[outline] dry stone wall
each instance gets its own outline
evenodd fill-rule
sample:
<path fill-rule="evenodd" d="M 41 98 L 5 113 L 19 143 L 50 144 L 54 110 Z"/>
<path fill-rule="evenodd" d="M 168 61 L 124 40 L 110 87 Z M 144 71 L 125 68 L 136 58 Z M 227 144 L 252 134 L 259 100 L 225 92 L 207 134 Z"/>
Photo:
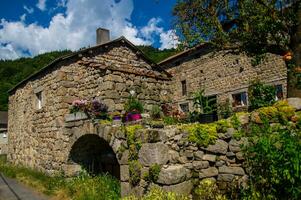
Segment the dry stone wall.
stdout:
<path fill-rule="evenodd" d="M 145 106 L 146 110 L 151 109 L 152 105 L 161 103 L 169 92 L 167 76 L 156 69 L 144 59 L 136 52 L 122 43 L 113 44 L 99 49 L 90 50 L 84 53 L 65 59 L 26 82 L 13 91 L 9 98 L 8 155 L 8 159 L 15 164 L 23 164 L 27 166 L 32 167 L 51 173 L 58 171 L 66 160 L 65 152 L 68 142 L 68 136 L 64 135 L 64 129 L 65 115 L 69 113 L 69 107 L 73 100 L 80 99 L 90 99 L 94 98 L 102 100 L 108 105 L 110 111 L 119 110 L 123 110 L 123 106 L 129 95 L 129 90 L 134 90 L 139 99 Z M 42 95 L 42 108 L 38 110 L 37 105 L 38 100 L 36 95 L 40 91 Z"/>
<path fill-rule="evenodd" d="M 236 52 L 232 50 L 228 50 L 215 52 L 214 51 L 204 54 L 202 49 L 202 51 L 192 53 L 184 57 L 180 56 L 176 59 L 162 64 L 162 67 L 168 71 L 173 77 L 172 85 L 173 99 L 175 103 L 179 104 L 188 102 L 191 111 L 193 106 L 191 99 L 193 93 L 201 88 L 205 89 L 206 95 L 217 95 L 217 103 L 224 103 L 228 98 L 232 102 L 232 94 L 243 92 L 247 92 L 248 87 L 251 81 L 255 80 L 259 80 L 264 83 L 272 85 L 282 85 L 283 91 L 283 96 L 286 97 L 287 93 L 287 69 L 282 57 L 274 54 L 267 54 L 260 64 L 255 66 L 252 65 L 252 58 L 242 53 Z M 187 90 L 187 95 L 182 95 L 182 90 L 181 81 L 186 80 Z"/>

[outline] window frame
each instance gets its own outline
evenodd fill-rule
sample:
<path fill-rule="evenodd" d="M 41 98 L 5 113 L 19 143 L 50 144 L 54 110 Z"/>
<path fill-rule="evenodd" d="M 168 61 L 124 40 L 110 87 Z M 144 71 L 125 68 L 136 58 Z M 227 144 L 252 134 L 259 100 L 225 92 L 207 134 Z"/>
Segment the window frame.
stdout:
<path fill-rule="evenodd" d="M 35 93 L 36 101 L 36 109 L 40 110 L 41 109 L 43 108 L 43 93 L 44 92 L 40 91 Z"/>
<path fill-rule="evenodd" d="M 182 96 L 187 96 L 187 81 L 186 80 L 182 80 L 181 83 L 181 90 Z"/>
<path fill-rule="evenodd" d="M 248 96 L 246 91 L 243 91 L 239 92 L 231 94 L 232 100 L 232 107 L 235 108 L 244 107 L 248 106 Z M 235 105 L 235 102 L 237 102 L 235 96 L 238 96 L 236 95 L 240 95 L 240 104 Z M 243 98 L 243 93 L 246 96 L 244 97 Z"/>

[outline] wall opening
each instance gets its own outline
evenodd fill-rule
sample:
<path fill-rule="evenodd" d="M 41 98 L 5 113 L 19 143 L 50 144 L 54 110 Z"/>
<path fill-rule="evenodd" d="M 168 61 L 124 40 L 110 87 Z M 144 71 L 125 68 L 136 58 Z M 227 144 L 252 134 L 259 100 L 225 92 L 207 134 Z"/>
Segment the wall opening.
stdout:
<path fill-rule="evenodd" d="M 82 168 L 92 175 L 97 175 L 105 173 L 108 173 L 115 177 L 115 178 L 120 179 L 120 167 L 116 155 L 113 150 L 110 146 L 108 142 L 101 138 L 97 135 L 92 134 L 88 134 L 79 138 L 73 145 L 70 152 L 69 156 L 69 160 L 82 166 Z"/>

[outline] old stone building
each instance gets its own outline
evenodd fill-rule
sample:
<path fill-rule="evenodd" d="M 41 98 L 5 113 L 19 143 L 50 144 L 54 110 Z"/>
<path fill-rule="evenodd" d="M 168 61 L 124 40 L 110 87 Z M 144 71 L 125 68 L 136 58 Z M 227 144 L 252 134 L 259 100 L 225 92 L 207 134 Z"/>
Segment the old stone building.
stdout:
<path fill-rule="evenodd" d="M 100 98 L 109 108 L 109 110 L 123 110 L 123 103 L 128 99 L 130 90 L 135 90 L 138 97 L 144 104 L 147 111 L 153 104 L 160 104 L 162 94 L 168 93 L 169 75 L 157 65 L 148 60 L 136 47 L 123 37 L 112 41 L 101 41 L 101 44 L 91 48 L 85 49 L 54 61 L 40 71 L 23 81 L 10 91 L 8 124 L 9 150 L 8 159 L 14 163 L 21 163 L 27 166 L 34 167 L 50 173 L 62 169 L 62 163 L 68 161 L 68 152 L 64 151 L 70 141 L 66 138 L 63 138 L 63 134 L 65 121 L 65 115 L 69 113 L 69 109 L 73 100 L 80 99 L 87 99 Z"/>
<path fill-rule="evenodd" d="M 258 80 L 266 84 L 273 85 L 276 87 L 277 94 L 275 94 L 275 99 L 286 98 L 287 94 L 287 70 L 286 65 L 281 56 L 273 54 L 267 54 L 263 61 L 258 65 L 253 66 L 251 57 L 232 49 L 220 51 L 214 51 L 208 44 L 203 44 L 166 59 L 159 64 L 172 75 L 171 91 L 173 91 L 172 96 L 175 104 L 176 102 L 183 111 L 193 111 L 192 94 L 201 89 L 205 89 L 205 95 L 216 99 L 217 105 L 225 104 L 227 98 L 234 111 L 246 110 L 248 106 L 248 98 L 247 91 L 251 81 Z"/>
<path fill-rule="evenodd" d="M 176 103 L 183 111 L 192 110 L 191 94 L 201 88 L 205 88 L 206 95 L 215 97 L 218 104 L 229 99 L 236 110 L 247 108 L 248 103 L 246 91 L 251 80 L 258 79 L 268 84 L 273 84 L 277 89 L 278 98 L 286 97 L 286 69 L 285 64 L 280 56 L 268 54 L 264 62 L 257 66 L 251 66 L 251 58 L 243 54 L 227 50 L 215 52 L 206 45 L 201 45 L 171 57 L 157 65 L 151 61 L 136 47 L 123 37 L 109 42 L 108 30 L 98 29 L 98 45 L 88 48 L 58 59 L 20 83 L 10 91 L 8 122 L 8 158 L 12 163 L 21 164 L 41 170 L 51 174 L 63 171 L 68 175 L 74 175 L 79 171 L 81 166 L 88 168 L 92 167 L 112 174 L 122 181 L 121 188 L 123 196 L 130 193 L 128 157 L 126 151 L 120 154 L 122 147 L 126 145 L 126 138 L 124 134 L 118 127 L 104 126 L 94 123 L 84 115 L 76 115 L 70 118 L 69 109 L 72 102 L 78 99 L 100 99 L 108 106 L 110 111 L 122 111 L 131 90 L 134 90 L 138 98 L 144 105 L 146 112 L 150 111 L 153 105 L 158 105 L 168 102 Z M 240 143 L 222 135 L 219 142 L 208 149 L 201 149 L 182 140 L 188 135 L 175 128 L 171 130 L 147 130 L 137 133 L 143 144 L 139 156 L 139 160 L 143 165 L 143 169 L 147 170 L 151 164 L 158 163 L 163 165 L 163 176 L 167 177 L 158 182 L 168 190 L 178 190 L 182 188 L 185 193 L 189 193 L 192 186 L 192 171 L 195 167 L 201 173 L 200 178 L 207 177 L 216 177 L 220 175 L 220 179 L 231 179 L 235 176 L 241 177 L 245 175 L 244 169 L 240 168 L 242 160 L 239 147 Z M 237 160 L 232 162 L 233 166 L 216 160 L 216 155 L 221 156 L 225 159 L 228 154 Z M 141 195 L 148 187 L 144 184 L 133 189 Z M 150 140 L 145 137 L 153 134 L 158 137 Z"/>

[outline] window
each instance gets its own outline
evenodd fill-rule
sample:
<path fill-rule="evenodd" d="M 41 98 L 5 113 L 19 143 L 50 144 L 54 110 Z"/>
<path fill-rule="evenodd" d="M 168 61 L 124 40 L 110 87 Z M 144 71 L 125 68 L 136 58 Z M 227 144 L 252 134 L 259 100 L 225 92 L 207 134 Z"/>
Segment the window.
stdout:
<path fill-rule="evenodd" d="M 187 95 L 187 89 L 186 80 L 182 80 L 184 81 L 181 81 L 182 89 L 182 95 L 185 96 Z"/>
<path fill-rule="evenodd" d="M 247 96 L 246 92 L 242 92 L 242 93 L 233 94 L 232 97 L 233 101 L 232 105 L 234 106 L 232 107 L 247 106 Z"/>
<path fill-rule="evenodd" d="M 42 99 L 43 101 L 42 96 L 42 92 L 38 92 L 37 94 L 36 92 L 37 104 L 37 109 L 41 109 L 42 107 L 42 102 L 43 104 Z"/>
<path fill-rule="evenodd" d="M 189 112 L 189 104 L 187 103 L 184 103 L 180 104 L 180 107 L 182 111 L 186 113 Z"/>
<path fill-rule="evenodd" d="M 276 91 L 275 98 L 276 101 L 279 100 L 283 99 L 283 90 L 282 85 L 276 85 L 275 88 Z"/>

